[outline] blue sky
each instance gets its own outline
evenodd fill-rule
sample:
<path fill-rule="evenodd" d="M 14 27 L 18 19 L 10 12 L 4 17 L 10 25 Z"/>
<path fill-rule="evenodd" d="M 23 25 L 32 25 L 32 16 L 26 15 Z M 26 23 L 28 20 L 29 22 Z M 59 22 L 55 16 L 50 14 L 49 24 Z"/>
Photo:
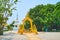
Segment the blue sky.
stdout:
<path fill-rule="evenodd" d="M 31 8 L 35 7 L 36 5 L 43 4 L 49 4 L 47 3 L 51 4 L 55 4 L 60 1 L 60 0 L 18 0 L 20 1 L 16 4 L 17 10 L 12 12 L 14 13 L 13 14 L 10 18 L 9 16 L 9 20 L 7 22 L 9 25 L 12 21 L 16 20 L 17 15 L 16 17 L 17 13 L 18 13 L 18 20 L 20 24 L 29 10 Z"/>

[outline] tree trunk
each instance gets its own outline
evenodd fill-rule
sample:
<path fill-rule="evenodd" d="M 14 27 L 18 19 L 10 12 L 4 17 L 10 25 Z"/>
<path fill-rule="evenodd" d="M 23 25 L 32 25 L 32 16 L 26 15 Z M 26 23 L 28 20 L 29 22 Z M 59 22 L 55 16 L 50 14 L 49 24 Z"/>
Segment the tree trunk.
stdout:
<path fill-rule="evenodd" d="M 0 35 L 3 35 L 3 28 L 1 24 L 0 27 Z"/>

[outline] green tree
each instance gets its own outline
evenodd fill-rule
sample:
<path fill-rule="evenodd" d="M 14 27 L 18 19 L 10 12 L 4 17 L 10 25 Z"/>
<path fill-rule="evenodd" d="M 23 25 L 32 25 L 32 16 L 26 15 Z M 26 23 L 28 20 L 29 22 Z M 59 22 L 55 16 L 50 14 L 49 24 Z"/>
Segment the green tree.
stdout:
<path fill-rule="evenodd" d="M 14 25 L 15 21 L 12 22 L 12 23 L 6 26 L 8 30 L 13 30 Z"/>
<path fill-rule="evenodd" d="M 43 5 L 39 5 L 32 9 L 30 9 L 29 13 L 30 17 L 34 20 L 33 23 L 37 25 L 38 32 L 40 30 L 42 30 L 42 27 L 46 26 L 50 26 L 50 22 L 53 21 L 52 14 L 52 13 L 54 10 L 54 5 L 50 4 L 45 5 L 41 4 Z"/>
<path fill-rule="evenodd" d="M 4 25 L 8 19 L 9 16 L 12 16 L 12 11 L 16 9 L 15 8 L 13 5 L 15 5 L 18 0 L 0 0 L 0 35 L 4 34 L 3 33 L 3 25 L 4 27 L 3 23 Z"/>
<path fill-rule="evenodd" d="M 28 30 L 29 30 L 30 26 L 30 22 L 28 21 L 26 21 L 24 27 L 25 25 L 25 29 Z"/>
<path fill-rule="evenodd" d="M 60 2 L 57 2 L 56 7 L 55 5 L 55 9 L 53 13 L 54 13 L 54 24 L 56 25 L 54 25 L 57 30 L 60 29 Z"/>
<path fill-rule="evenodd" d="M 60 28 L 59 25 L 60 27 L 60 2 L 57 2 L 57 4 L 49 4 L 45 5 L 41 4 L 42 5 L 38 5 L 35 7 L 30 9 L 27 15 L 29 15 L 32 20 L 33 20 L 33 25 L 34 23 L 37 27 L 38 31 L 42 31 L 42 27 L 44 30 L 44 28 L 48 28 L 50 30 L 54 29 L 53 28 L 57 29 Z"/>

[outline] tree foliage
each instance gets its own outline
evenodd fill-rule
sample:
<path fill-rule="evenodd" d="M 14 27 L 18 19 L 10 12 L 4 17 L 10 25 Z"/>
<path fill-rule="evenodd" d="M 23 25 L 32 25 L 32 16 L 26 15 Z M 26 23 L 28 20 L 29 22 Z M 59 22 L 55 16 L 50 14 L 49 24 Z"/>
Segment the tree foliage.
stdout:
<path fill-rule="evenodd" d="M 12 23 L 6 26 L 8 30 L 9 32 L 9 30 L 13 30 L 14 25 L 15 21 L 12 22 Z"/>
<path fill-rule="evenodd" d="M 16 4 L 15 3 L 19 0 L 0 0 L 0 23 L 3 23 L 5 21 L 6 22 L 7 21 L 9 16 L 12 16 L 12 11 L 15 10 L 15 7 L 12 6 Z"/>
<path fill-rule="evenodd" d="M 7 22 L 8 18 L 8 17 L 12 16 L 12 11 L 15 10 L 14 4 L 15 5 L 16 4 L 18 0 L 0 0 L 0 27 L 1 31 L 0 29 L 0 34 L 3 34 L 3 25 L 4 27 L 3 23 L 4 24 Z"/>
<path fill-rule="evenodd" d="M 45 27 L 49 29 L 50 30 L 51 30 L 55 28 L 56 29 L 60 29 L 59 25 L 60 27 L 60 2 L 55 3 L 57 4 L 49 4 L 45 5 L 41 4 L 42 5 L 38 5 L 35 7 L 30 9 L 28 13 L 28 14 L 30 17 L 31 19 L 32 17 L 33 23 L 34 24 L 37 26 L 38 31 L 41 31 L 43 27 L 44 29 Z"/>

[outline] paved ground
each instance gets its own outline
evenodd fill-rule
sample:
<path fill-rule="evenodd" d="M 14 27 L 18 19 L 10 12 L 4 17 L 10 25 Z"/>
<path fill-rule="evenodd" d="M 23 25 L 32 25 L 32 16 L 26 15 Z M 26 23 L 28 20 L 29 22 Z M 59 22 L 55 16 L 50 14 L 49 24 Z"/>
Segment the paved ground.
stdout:
<path fill-rule="evenodd" d="M 37 36 L 43 40 L 60 40 L 60 32 L 40 32 Z"/>
<path fill-rule="evenodd" d="M 5 32 L 4 35 L 0 35 L 0 40 L 60 40 L 60 32 L 39 32 L 38 35 L 32 33 L 30 34 L 31 33 L 26 33 L 22 35 L 18 34 L 17 35 L 15 31 L 15 33 L 10 31 L 11 32 Z"/>
<path fill-rule="evenodd" d="M 9 32 L 5 32 L 3 36 L 2 34 L 0 37 L 0 40 L 28 40 L 26 35 L 22 35 L 14 33 L 10 31 Z"/>
<path fill-rule="evenodd" d="M 27 33 L 26 35 L 28 38 L 28 40 L 41 40 L 41 38 L 40 38 L 37 36 L 35 36 L 37 35 L 32 33 L 30 34 Z"/>

